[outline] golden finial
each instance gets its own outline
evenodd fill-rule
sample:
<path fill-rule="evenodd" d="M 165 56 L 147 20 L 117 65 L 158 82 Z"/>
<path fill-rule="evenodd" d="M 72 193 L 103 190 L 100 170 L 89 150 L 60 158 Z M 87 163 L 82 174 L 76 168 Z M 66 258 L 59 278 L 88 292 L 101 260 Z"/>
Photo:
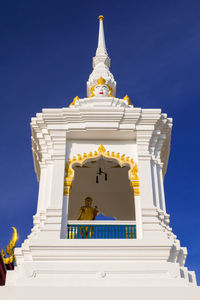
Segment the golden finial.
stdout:
<path fill-rule="evenodd" d="M 97 18 L 99 18 L 99 21 L 103 21 L 104 20 L 104 16 L 102 15 L 101 15 Z"/>
<path fill-rule="evenodd" d="M 75 105 L 75 102 L 80 99 L 79 98 L 77 95 L 70 104 L 70 106 L 73 105 Z"/>
<path fill-rule="evenodd" d="M 14 227 L 12 227 L 13 231 L 14 231 L 13 234 L 12 238 L 6 248 L 6 252 L 9 256 L 7 259 L 5 256 L 5 252 L 3 251 L 2 251 L 4 262 L 5 264 L 9 264 L 14 262 L 15 258 L 14 257 L 14 248 L 15 248 L 18 237 L 17 229 Z"/>
<path fill-rule="evenodd" d="M 99 153 L 102 154 L 100 153 L 105 153 L 106 150 L 104 146 L 101 144 L 98 149 Z"/>
<path fill-rule="evenodd" d="M 128 95 L 126 94 L 124 98 L 122 99 L 127 101 L 129 105 L 133 105 L 132 104 Z"/>
<path fill-rule="evenodd" d="M 97 80 L 97 84 L 104 85 L 106 82 L 104 78 L 102 77 L 101 77 Z"/>

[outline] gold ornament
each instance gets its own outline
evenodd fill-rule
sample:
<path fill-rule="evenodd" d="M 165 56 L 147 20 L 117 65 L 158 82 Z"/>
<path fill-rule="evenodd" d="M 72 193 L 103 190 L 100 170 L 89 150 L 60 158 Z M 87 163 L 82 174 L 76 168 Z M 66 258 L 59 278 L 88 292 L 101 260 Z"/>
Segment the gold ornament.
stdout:
<path fill-rule="evenodd" d="M 132 105 L 132 101 L 131 103 L 130 99 L 128 95 L 124 95 L 126 96 L 122 99 L 126 101 L 128 101 L 126 102 L 130 105 Z"/>
<path fill-rule="evenodd" d="M 70 106 L 75 105 L 76 101 L 80 99 L 79 98 L 77 95 L 70 104 Z"/>
<path fill-rule="evenodd" d="M 2 249 L 3 260 L 4 258 L 4 263 L 7 264 L 14 263 L 15 259 L 14 254 L 14 248 L 15 248 L 18 237 L 17 229 L 14 226 L 13 228 L 12 226 L 13 232 L 14 230 L 13 235 L 9 243 L 6 248 L 6 253 L 10 256 L 8 257 L 4 257 L 6 256 L 4 251 Z"/>
<path fill-rule="evenodd" d="M 98 149 L 99 153 L 102 154 L 100 153 L 105 153 L 105 149 L 106 150 L 104 146 L 101 144 Z"/>
<path fill-rule="evenodd" d="M 103 21 L 104 20 L 104 16 L 102 15 L 101 15 L 98 17 L 99 21 Z"/>
<path fill-rule="evenodd" d="M 116 160 L 119 163 L 120 167 L 127 165 L 130 167 L 128 173 L 131 186 L 133 189 L 135 197 L 136 196 L 140 195 L 139 184 L 138 168 L 137 164 L 134 160 L 129 158 L 129 156 L 126 157 L 125 154 L 120 155 L 120 153 L 110 152 L 111 151 L 106 151 L 105 147 L 101 144 L 98 148 L 98 152 L 96 151 L 92 152 L 91 150 L 88 154 L 86 153 L 81 154 L 83 155 L 77 154 L 77 158 L 75 155 L 72 160 L 69 159 L 66 163 L 64 185 L 64 195 L 69 195 L 72 187 L 72 182 L 74 178 L 74 174 L 73 165 L 76 164 L 80 166 L 83 166 L 87 159 L 95 159 L 101 156 L 112 159 Z"/>
<path fill-rule="evenodd" d="M 101 77 L 97 80 L 97 84 L 100 85 L 105 85 L 106 83 L 105 79 L 102 77 Z"/>

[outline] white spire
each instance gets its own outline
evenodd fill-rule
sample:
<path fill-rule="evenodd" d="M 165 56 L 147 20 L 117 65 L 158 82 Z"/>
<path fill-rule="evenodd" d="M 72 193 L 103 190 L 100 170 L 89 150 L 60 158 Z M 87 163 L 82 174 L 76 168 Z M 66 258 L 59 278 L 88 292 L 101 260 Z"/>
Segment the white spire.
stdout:
<path fill-rule="evenodd" d="M 96 56 L 101 55 L 107 55 L 107 52 L 105 42 L 104 32 L 103 23 L 104 18 L 103 16 L 99 16 L 99 32 L 98 43 L 98 47 L 96 51 Z"/>
<path fill-rule="evenodd" d="M 103 22 L 104 18 L 103 16 L 99 16 L 99 29 L 98 46 L 96 51 L 96 55 L 93 59 L 93 68 L 99 62 L 100 62 L 104 61 L 107 66 L 110 67 L 110 60 L 108 56 L 108 54 L 106 49 L 104 33 Z"/>
<path fill-rule="evenodd" d="M 95 85 L 100 77 L 103 77 L 106 81 L 106 82 L 112 89 L 113 90 L 112 95 L 115 96 L 116 92 L 116 83 L 112 74 L 109 69 L 110 67 L 110 59 L 107 52 L 105 42 L 104 32 L 103 23 L 104 18 L 101 14 L 99 17 L 99 29 L 98 46 L 96 51 L 96 55 L 93 59 L 93 70 L 91 74 L 87 83 L 87 95 L 90 96 L 90 91 L 91 87 Z"/>

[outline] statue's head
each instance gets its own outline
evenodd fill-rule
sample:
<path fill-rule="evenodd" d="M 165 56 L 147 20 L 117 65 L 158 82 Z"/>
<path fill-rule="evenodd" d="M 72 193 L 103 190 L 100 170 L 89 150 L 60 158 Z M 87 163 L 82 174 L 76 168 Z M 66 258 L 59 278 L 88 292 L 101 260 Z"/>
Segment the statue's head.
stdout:
<path fill-rule="evenodd" d="M 107 84 L 106 83 L 105 79 L 101 77 L 97 80 L 97 84 L 96 84 L 90 89 L 91 97 L 95 97 L 93 96 L 100 97 L 112 97 L 112 88 Z"/>
<path fill-rule="evenodd" d="M 96 85 L 94 89 L 94 95 L 98 97 L 104 97 L 108 96 L 109 92 L 109 90 L 107 86 L 105 85 Z"/>
<path fill-rule="evenodd" d="M 87 197 L 86 199 L 85 197 L 85 206 L 87 207 L 91 207 L 92 203 L 92 201 L 93 201 L 91 197 Z"/>

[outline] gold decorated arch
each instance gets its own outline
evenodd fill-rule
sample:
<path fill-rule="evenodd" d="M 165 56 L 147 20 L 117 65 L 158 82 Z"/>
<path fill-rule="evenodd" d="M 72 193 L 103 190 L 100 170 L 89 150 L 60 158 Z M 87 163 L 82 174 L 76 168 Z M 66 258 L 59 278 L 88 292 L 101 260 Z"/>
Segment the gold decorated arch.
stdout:
<path fill-rule="evenodd" d="M 129 166 L 130 168 L 128 172 L 128 174 L 131 186 L 134 192 L 134 195 L 137 196 L 140 194 L 139 185 L 138 168 L 137 164 L 133 159 L 128 156 L 125 156 L 125 154 L 120 155 L 120 153 L 110 152 L 111 151 L 106 151 L 105 147 L 101 144 L 98 149 L 97 151 L 87 153 L 83 153 L 83 155 L 78 154 L 71 159 L 69 159 L 66 163 L 65 171 L 64 186 L 64 194 L 65 196 L 70 194 L 70 190 L 71 190 L 75 172 L 73 168 L 73 165 L 77 164 L 75 165 L 83 166 L 87 161 L 102 157 L 109 159 L 116 160 L 122 168 L 124 166 Z"/>

